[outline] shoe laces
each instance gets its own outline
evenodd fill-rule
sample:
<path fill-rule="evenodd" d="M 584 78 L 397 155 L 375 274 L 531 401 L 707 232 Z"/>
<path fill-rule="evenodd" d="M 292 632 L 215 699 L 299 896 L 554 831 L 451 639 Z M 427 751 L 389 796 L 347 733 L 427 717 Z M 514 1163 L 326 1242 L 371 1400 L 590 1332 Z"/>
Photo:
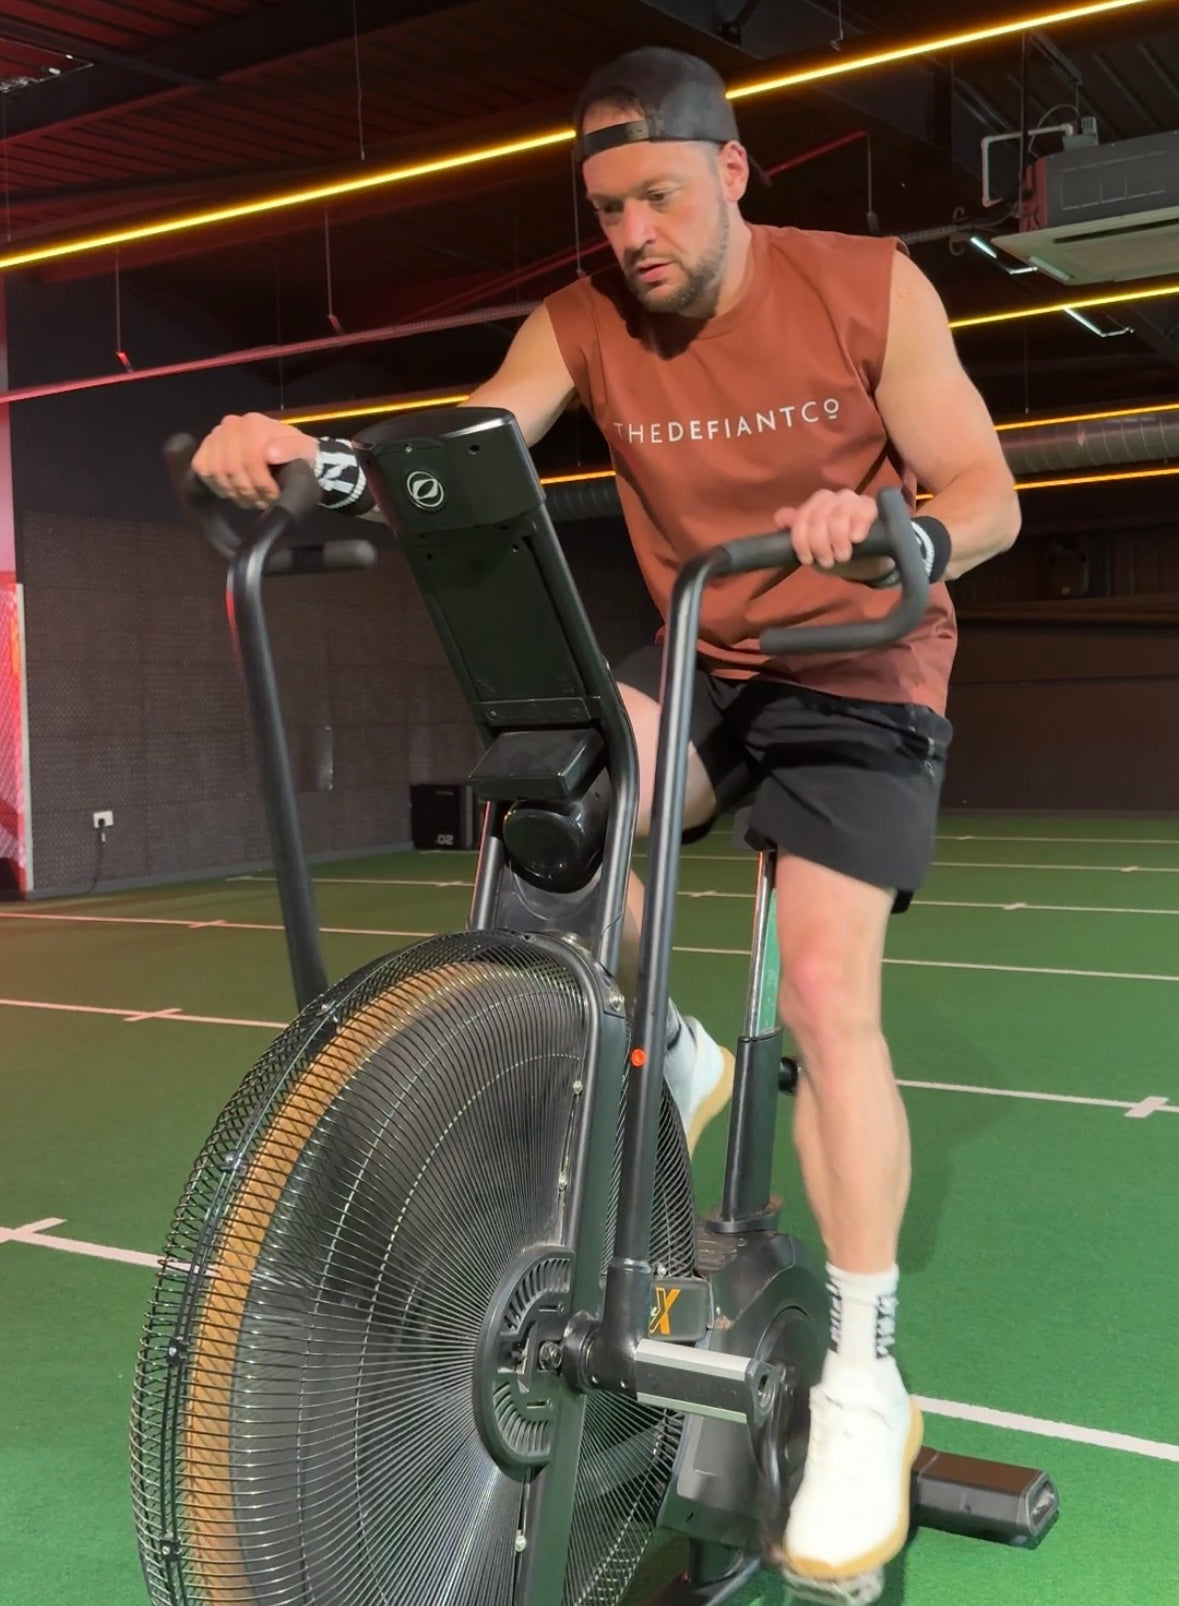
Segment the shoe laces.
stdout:
<path fill-rule="evenodd" d="M 820 1384 L 812 1393 L 810 1434 L 807 1455 L 808 1466 L 842 1484 L 858 1483 L 867 1470 L 885 1458 L 888 1439 L 887 1406 L 872 1393 L 842 1386 L 837 1391 Z"/>

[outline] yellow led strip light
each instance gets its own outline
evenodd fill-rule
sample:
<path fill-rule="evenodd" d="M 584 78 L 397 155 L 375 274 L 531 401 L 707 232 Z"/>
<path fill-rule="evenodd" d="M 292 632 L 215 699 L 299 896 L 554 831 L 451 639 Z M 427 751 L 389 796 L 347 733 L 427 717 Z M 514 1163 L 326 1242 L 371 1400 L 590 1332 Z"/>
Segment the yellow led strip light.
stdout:
<path fill-rule="evenodd" d="M 526 153 L 572 143 L 574 129 L 564 128 L 336 181 L 226 206 L 181 214 L 152 223 L 125 227 L 0 255 L 0 272 L 48 261 L 213 226 L 255 216 L 365 193 L 398 183 L 503 160 Z M 731 88 L 727 97 L 734 101 L 895 64 L 922 56 L 953 51 L 1017 34 L 1062 26 L 1067 23 L 1159 4 L 1162 0 L 1095 0 L 1091 3 L 1036 13 L 839 60 Z"/>

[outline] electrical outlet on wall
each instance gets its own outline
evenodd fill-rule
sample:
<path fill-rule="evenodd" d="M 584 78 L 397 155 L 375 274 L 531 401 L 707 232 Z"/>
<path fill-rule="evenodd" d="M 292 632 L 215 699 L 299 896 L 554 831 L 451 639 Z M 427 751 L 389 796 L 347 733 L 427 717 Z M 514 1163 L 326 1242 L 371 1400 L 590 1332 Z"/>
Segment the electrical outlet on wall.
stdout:
<path fill-rule="evenodd" d="M 99 830 L 112 828 L 114 816 L 112 810 L 95 811 L 92 816 L 94 828 Z"/>

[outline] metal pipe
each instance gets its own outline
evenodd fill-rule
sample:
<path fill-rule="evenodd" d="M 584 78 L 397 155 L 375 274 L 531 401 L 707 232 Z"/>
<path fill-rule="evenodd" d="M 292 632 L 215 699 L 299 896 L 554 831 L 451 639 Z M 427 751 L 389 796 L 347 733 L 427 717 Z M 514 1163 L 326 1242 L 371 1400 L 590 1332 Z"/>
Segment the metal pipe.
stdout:
<path fill-rule="evenodd" d="M 1014 473 L 1143 462 L 1160 462 L 1179 457 L 1179 413 L 1158 413 L 1022 429 L 1001 435 L 1005 458 Z"/>
<path fill-rule="evenodd" d="M 138 370 L 112 372 L 106 375 L 9 390 L 0 393 L 0 406 L 27 400 L 128 383 L 291 357 L 482 324 L 513 317 L 525 318 L 538 303 L 517 302 L 438 318 L 425 318 L 354 332 L 283 344 L 274 344 L 230 352 L 214 357 Z"/>
<path fill-rule="evenodd" d="M 274 360 L 497 321 L 507 318 L 527 316 L 538 303 L 532 300 L 463 311 L 472 299 L 511 289 L 544 272 L 557 270 L 578 258 L 576 248 L 567 248 L 527 267 L 501 273 L 435 304 L 425 315 L 403 323 L 304 341 L 251 348 L 207 358 L 137 370 L 120 370 L 106 375 L 0 392 L 0 405 L 120 384 Z M 768 177 L 810 161 L 865 136 L 861 129 L 792 157 L 768 170 Z M 604 240 L 580 251 L 583 259 L 609 248 Z"/>

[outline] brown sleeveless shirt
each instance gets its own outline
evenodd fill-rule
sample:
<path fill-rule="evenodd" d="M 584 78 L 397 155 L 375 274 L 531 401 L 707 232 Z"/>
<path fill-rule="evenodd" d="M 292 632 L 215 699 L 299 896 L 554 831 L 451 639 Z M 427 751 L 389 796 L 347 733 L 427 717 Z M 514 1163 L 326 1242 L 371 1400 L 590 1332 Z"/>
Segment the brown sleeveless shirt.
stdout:
<path fill-rule="evenodd" d="M 820 488 L 851 489 L 870 496 L 885 486 L 901 486 L 912 508 L 916 483 L 887 437 L 874 397 L 885 353 L 895 240 L 752 225 L 752 270 L 746 291 L 733 309 L 702 324 L 644 311 L 616 267 L 577 281 L 546 299 L 556 338 L 579 395 L 608 442 L 626 522 L 643 578 L 664 620 L 676 576 L 689 557 L 731 538 L 769 531 L 775 508 L 800 503 Z M 712 673 L 740 679 L 760 673 L 849 698 L 924 704 L 944 713 L 957 630 L 946 585 L 933 586 L 926 617 L 905 641 L 865 653 L 766 659 L 758 637 L 769 624 L 822 623 L 879 617 L 895 603 L 895 596 L 804 568 L 784 576 L 767 573 L 721 577 L 705 593 L 699 639 L 700 662 Z"/>

